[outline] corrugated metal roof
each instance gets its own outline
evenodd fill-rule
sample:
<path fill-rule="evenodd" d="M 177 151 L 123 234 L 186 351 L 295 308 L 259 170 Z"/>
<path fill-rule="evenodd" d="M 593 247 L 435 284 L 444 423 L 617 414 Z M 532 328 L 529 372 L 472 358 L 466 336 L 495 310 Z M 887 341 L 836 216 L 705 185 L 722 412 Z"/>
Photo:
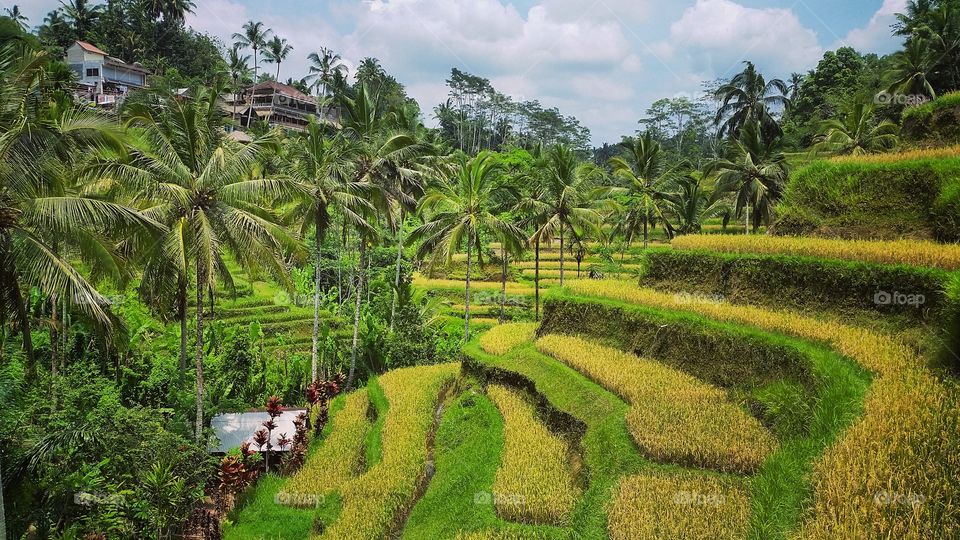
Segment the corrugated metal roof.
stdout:
<path fill-rule="evenodd" d="M 208 449 L 212 452 L 225 453 L 232 449 L 239 447 L 243 442 L 250 442 L 253 450 L 260 449 L 253 442 L 253 435 L 269 417 L 266 411 L 255 411 L 257 412 L 233 413 L 224 413 L 214 416 L 211 420 L 211 426 L 215 431 L 219 444 Z M 294 421 L 301 412 L 305 412 L 305 409 L 287 409 L 275 420 L 277 427 L 272 434 L 271 441 L 276 452 L 280 450 L 278 442 L 281 434 L 285 434 L 288 438 L 293 439 L 296 432 Z M 290 450 L 289 445 L 285 450 Z"/>

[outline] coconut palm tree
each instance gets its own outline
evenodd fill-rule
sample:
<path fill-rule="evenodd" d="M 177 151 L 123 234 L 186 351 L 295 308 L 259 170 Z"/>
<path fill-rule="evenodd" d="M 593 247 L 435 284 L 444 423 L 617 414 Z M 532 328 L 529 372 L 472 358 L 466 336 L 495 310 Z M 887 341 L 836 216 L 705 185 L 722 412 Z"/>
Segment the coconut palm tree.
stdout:
<path fill-rule="evenodd" d="M 287 40 L 275 35 L 271 40 L 267 42 L 264 51 L 265 60 L 270 63 L 276 63 L 277 68 L 275 80 L 280 81 L 280 64 L 285 61 L 294 48 L 287 44 Z"/>
<path fill-rule="evenodd" d="M 69 0 L 69 2 L 65 2 L 61 0 L 61 5 L 67 19 L 72 25 L 78 39 L 86 39 L 88 33 L 96 22 L 100 17 L 103 11 L 103 6 L 99 5 L 90 5 L 89 0 Z"/>
<path fill-rule="evenodd" d="M 492 209 L 498 188 L 496 180 L 499 173 L 494 156 L 488 152 L 483 152 L 471 159 L 463 155 L 457 156 L 453 177 L 430 186 L 420 202 L 420 210 L 428 215 L 427 222 L 412 231 L 410 238 L 414 241 L 422 241 L 417 254 L 421 258 L 430 255 L 436 258 L 442 258 L 448 265 L 461 245 L 466 248 L 467 256 L 466 266 L 464 339 L 468 341 L 470 334 L 470 291 L 473 251 L 480 248 L 481 237 L 486 234 L 500 238 L 523 238 L 523 232 L 515 226 L 494 214 Z"/>
<path fill-rule="evenodd" d="M 20 10 L 18 5 L 13 5 L 12 8 L 8 8 L 4 9 L 6 16 L 10 18 L 20 25 L 22 29 L 26 30 L 28 27 L 28 19 Z"/>
<path fill-rule="evenodd" d="M 340 55 L 325 47 L 321 47 L 319 52 L 313 52 L 308 55 L 308 59 L 311 64 L 308 71 L 307 80 L 313 81 L 318 92 L 318 96 L 322 99 L 328 97 L 328 91 L 333 81 L 333 76 L 337 73 L 345 75 L 348 67 L 343 63 Z"/>
<path fill-rule="evenodd" d="M 385 219 L 389 228 L 394 229 L 396 225 L 395 185 L 398 167 L 422 150 L 415 139 L 408 134 L 402 132 L 390 133 L 389 128 L 393 115 L 380 111 L 366 86 L 362 83 L 355 97 L 343 95 L 338 96 L 341 102 L 343 134 L 355 148 L 352 154 L 354 165 L 353 169 L 354 181 L 359 185 L 365 185 L 368 200 L 372 202 L 380 216 Z M 355 371 L 356 357 L 359 334 L 361 295 L 365 278 L 366 249 L 375 240 L 376 232 L 369 224 L 358 223 L 353 226 L 358 231 L 359 264 L 355 294 L 354 327 L 350 368 L 347 387 L 351 387 Z"/>
<path fill-rule="evenodd" d="M 364 196 L 369 192 L 369 185 L 357 181 L 353 174 L 352 149 L 348 141 L 340 136 L 326 137 L 323 128 L 315 118 L 311 117 L 305 133 L 290 147 L 291 175 L 296 181 L 299 196 L 296 204 L 290 209 L 288 217 L 300 224 L 300 236 L 305 237 L 312 228 L 315 239 L 314 282 L 314 318 L 311 371 L 313 380 L 317 380 L 318 370 L 319 340 L 320 281 L 322 266 L 322 245 L 332 222 L 332 215 L 336 213 L 343 216 L 354 228 L 371 229 L 367 219 L 374 207 Z"/>
<path fill-rule="evenodd" d="M 785 157 L 781 150 L 779 137 L 765 139 L 759 122 L 754 121 L 746 124 L 741 131 L 739 139 L 733 143 L 729 157 L 712 162 L 707 169 L 707 174 L 716 174 L 716 189 L 724 193 L 735 193 L 736 199 L 735 213 L 738 218 L 745 212 L 745 229 L 748 234 L 751 228 L 755 231 L 764 223 L 769 225 L 773 219 L 775 205 L 782 197 L 788 178 L 788 166 Z"/>
<path fill-rule="evenodd" d="M 729 219 L 731 210 L 726 200 L 719 191 L 710 192 L 704 187 L 700 177 L 691 174 L 679 177 L 675 182 L 676 192 L 669 195 L 665 201 L 667 212 L 678 221 L 676 229 L 678 234 L 697 234 L 701 232 L 703 223 L 710 219 L 723 217 L 725 226 Z"/>
<path fill-rule="evenodd" d="M 20 326 L 28 379 L 35 376 L 35 360 L 30 328 L 29 291 L 35 287 L 46 297 L 69 301 L 79 313 L 105 328 L 119 329 L 122 325 L 109 313 L 109 303 L 79 271 L 74 264 L 79 261 L 100 273 L 100 269 L 123 264 L 123 260 L 115 259 L 108 238 L 120 230 L 130 234 L 142 228 L 158 231 L 162 226 L 131 208 L 77 191 L 68 183 L 81 158 L 98 148 L 119 148 L 123 136 L 115 122 L 85 108 L 75 108 L 67 100 L 56 101 L 49 88 L 48 68 L 52 60 L 46 52 L 33 50 L 23 44 L 8 44 L 0 49 L 0 321 L 13 321 Z"/>
<path fill-rule="evenodd" d="M 192 0 L 146 0 L 143 4 L 147 14 L 154 19 L 160 19 L 161 17 L 166 21 L 181 23 L 185 20 L 186 14 L 192 13 L 196 6 Z"/>
<path fill-rule="evenodd" d="M 623 196 L 624 214 L 615 227 L 615 234 L 622 234 L 626 239 L 628 245 L 632 243 L 635 233 L 642 229 L 644 250 L 649 246 L 649 228 L 660 221 L 670 234 L 672 227 L 664 213 L 665 207 L 664 203 L 675 178 L 675 168 L 668 168 L 663 160 L 662 148 L 659 142 L 654 140 L 651 133 L 648 132 L 630 142 L 621 143 L 625 150 L 624 155 L 612 158 L 609 162 L 615 176 L 626 183 L 626 187 L 616 188 L 611 193 Z"/>
<path fill-rule="evenodd" d="M 715 91 L 714 97 L 722 102 L 714 122 L 721 127 L 717 135 L 721 137 L 727 135 L 736 138 L 743 126 L 752 121 L 759 122 L 765 134 L 781 134 L 781 129 L 772 114 L 773 110 L 779 107 L 785 108 L 790 104 L 788 87 L 780 78 L 767 82 L 762 74 L 758 72 L 752 62 L 747 61 L 745 69 Z"/>
<path fill-rule="evenodd" d="M 227 69 L 231 82 L 231 87 L 234 97 L 234 102 L 238 101 L 238 97 L 242 89 L 243 84 L 250 78 L 252 73 L 249 66 L 250 56 L 241 54 L 239 46 L 235 45 L 228 50 L 227 63 Z"/>
<path fill-rule="evenodd" d="M 929 80 L 929 76 L 936 66 L 937 60 L 926 40 L 919 38 L 908 42 L 903 50 L 895 54 L 893 58 L 893 65 L 889 74 L 892 81 L 887 90 L 889 94 L 922 95 L 936 98 L 937 94 Z"/>
<path fill-rule="evenodd" d="M 245 145 L 234 143 L 224 136 L 218 104 L 219 89 L 193 89 L 194 97 L 183 99 L 167 96 L 152 104 L 131 104 L 127 110 L 132 139 L 125 154 L 103 158 L 90 168 L 101 178 L 119 178 L 131 188 L 132 201 L 145 208 L 144 214 L 167 225 L 169 231 L 158 243 L 136 248 L 145 256 L 144 285 L 155 291 L 175 288 L 182 304 L 188 282 L 193 274 L 196 297 L 196 346 L 195 351 L 196 385 L 196 438 L 201 439 L 203 426 L 204 294 L 212 296 L 218 282 L 233 290 L 233 279 L 223 255 L 228 254 L 242 267 L 252 273 L 266 269 L 283 282 L 288 283 L 281 253 L 297 250 L 296 244 L 258 203 L 291 195 L 292 187 L 288 181 L 271 177 L 253 178 L 250 173 L 255 166 L 278 148 L 279 134 L 271 132 Z M 185 329 L 185 312 L 181 310 L 181 330 Z"/>
<path fill-rule="evenodd" d="M 602 221 L 602 216 L 597 210 L 598 203 L 604 200 L 610 191 L 608 188 L 591 185 L 601 177 L 601 171 L 591 164 L 580 162 L 571 148 L 564 145 L 555 145 L 544 155 L 544 163 L 541 196 L 526 198 L 516 208 L 530 223 L 540 224 L 530 239 L 530 243 L 537 245 L 559 237 L 560 257 L 560 286 L 564 284 L 565 240 L 565 233 L 576 227 L 587 229 L 594 228 Z"/>
<path fill-rule="evenodd" d="M 860 155 L 882 151 L 892 148 L 898 143 L 899 126 L 888 120 L 883 120 L 878 123 L 874 120 L 874 105 L 860 101 L 854 104 L 841 119 L 831 119 L 822 123 L 818 141 L 812 149 L 816 153 L 823 152 L 844 155 Z"/>
<path fill-rule="evenodd" d="M 253 50 L 254 64 L 254 85 L 259 81 L 259 72 L 258 51 L 265 46 L 267 38 L 272 34 L 272 30 L 264 27 L 262 22 L 251 20 L 244 24 L 242 33 L 234 33 L 232 37 L 235 41 L 235 46 L 242 48 L 249 48 Z M 252 120 L 253 103 L 251 94 L 251 102 L 248 111 L 248 117 L 247 122 L 249 127 Z"/>

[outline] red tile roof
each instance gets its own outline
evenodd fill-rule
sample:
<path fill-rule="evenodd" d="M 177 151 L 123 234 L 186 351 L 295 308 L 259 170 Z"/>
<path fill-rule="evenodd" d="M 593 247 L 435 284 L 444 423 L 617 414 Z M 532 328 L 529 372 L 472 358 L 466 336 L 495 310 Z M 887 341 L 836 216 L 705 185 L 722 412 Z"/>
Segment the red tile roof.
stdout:
<path fill-rule="evenodd" d="M 302 92 L 291 86 L 276 82 L 277 81 L 265 81 L 254 86 L 249 90 L 254 91 L 266 88 L 271 88 L 276 92 L 293 98 L 301 101 L 310 102 L 316 101 L 313 97 Z"/>
<path fill-rule="evenodd" d="M 106 56 L 108 56 L 108 53 L 87 42 L 77 40 L 75 43 L 88 52 L 99 54 Z"/>

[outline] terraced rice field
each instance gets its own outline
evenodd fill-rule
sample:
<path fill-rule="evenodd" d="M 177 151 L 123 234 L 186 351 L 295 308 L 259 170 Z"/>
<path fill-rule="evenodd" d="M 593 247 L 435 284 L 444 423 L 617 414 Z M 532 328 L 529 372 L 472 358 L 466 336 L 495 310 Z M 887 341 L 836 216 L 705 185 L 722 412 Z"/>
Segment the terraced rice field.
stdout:
<path fill-rule="evenodd" d="M 542 352 L 560 360 L 630 402 L 632 406 L 626 417 L 631 434 L 642 451 L 656 461 L 706 468 L 729 472 L 751 473 L 757 470 L 777 446 L 776 440 L 761 424 L 738 406 L 729 402 L 724 391 L 662 364 L 570 336 L 549 335 L 539 339 L 536 344 Z"/>

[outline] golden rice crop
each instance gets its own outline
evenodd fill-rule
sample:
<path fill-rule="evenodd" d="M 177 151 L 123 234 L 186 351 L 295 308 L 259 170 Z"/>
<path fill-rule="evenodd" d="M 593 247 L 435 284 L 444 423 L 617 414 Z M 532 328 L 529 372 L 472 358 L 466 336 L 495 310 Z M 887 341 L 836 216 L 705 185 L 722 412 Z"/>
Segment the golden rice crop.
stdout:
<path fill-rule="evenodd" d="M 536 323 L 511 323 L 498 326 L 488 331 L 481 336 L 480 341 L 481 348 L 487 353 L 497 355 L 503 355 L 518 346 L 524 343 L 533 342 L 538 324 Z"/>
<path fill-rule="evenodd" d="M 427 290 L 434 289 L 442 289 L 465 290 L 465 281 L 440 279 L 432 279 L 416 274 L 413 279 L 413 286 Z M 508 282 L 506 292 L 510 295 L 533 295 L 535 290 L 531 287 L 514 282 Z M 471 291 L 495 291 L 499 292 L 501 289 L 501 282 L 491 282 L 471 281 Z"/>
<path fill-rule="evenodd" d="M 487 392 L 502 414 L 504 421 L 504 444 L 500 466 L 497 471 L 492 488 L 493 501 L 499 515 L 509 521 L 558 524 L 567 524 L 579 494 L 572 472 L 568 466 L 567 445 L 547 429 L 536 417 L 535 408 L 516 393 L 502 386 L 490 385 Z"/>
<path fill-rule="evenodd" d="M 960 145 L 955 145 L 950 147 L 946 147 L 925 149 L 917 149 L 900 152 L 896 152 L 864 155 L 860 156 L 838 156 L 828 160 L 833 163 L 879 164 L 906 161 L 960 157 Z"/>
<path fill-rule="evenodd" d="M 608 531 L 611 539 L 618 540 L 673 538 L 688 540 L 725 540 L 741 539 L 746 537 L 750 513 L 750 502 L 744 490 L 731 481 L 705 476 L 664 475 L 651 473 L 624 477 L 620 481 L 608 506 Z"/>
<path fill-rule="evenodd" d="M 318 496 L 338 489 L 358 474 L 365 437 L 370 426 L 367 414 L 369 399 L 366 391 L 361 390 L 346 396 L 343 408 L 331 417 L 332 430 L 319 449 L 312 453 L 301 469 L 285 484 L 283 491 L 300 495 Z"/>
<path fill-rule="evenodd" d="M 541 351 L 567 364 L 628 401 L 631 405 L 626 418 L 629 431 L 642 451 L 658 461 L 692 465 L 725 471 L 750 473 L 759 468 L 767 456 L 777 448 L 777 441 L 756 419 L 728 400 L 723 390 L 703 382 L 685 373 L 655 361 L 639 358 L 635 355 L 570 336 L 549 335 L 537 340 L 537 346 Z"/>
<path fill-rule="evenodd" d="M 850 240 L 798 237 L 777 237 L 762 235 L 692 235 L 676 237 L 671 244 L 674 249 L 697 249 L 729 253 L 778 254 L 850 260 L 886 264 L 904 264 L 953 270 L 960 269 L 960 244 L 938 244 L 933 242 L 910 240 L 880 241 Z"/>
<path fill-rule="evenodd" d="M 923 360 L 898 338 L 861 328 L 750 306 L 722 304 L 678 304 L 672 295 L 638 287 L 628 282 L 594 281 L 573 283 L 571 290 L 581 294 L 605 297 L 661 308 L 696 312 L 714 319 L 749 325 L 830 344 L 839 352 L 877 373 L 864 402 L 864 413 L 816 463 L 813 476 L 814 494 L 813 512 L 804 524 L 801 535 L 805 538 L 898 538 L 915 539 L 960 537 L 960 448 L 960 398 L 955 385 L 942 383 L 925 366 Z"/>
<path fill-rule="evenodd" d="M 381 376 L 378 381 L 389 403 L 382 433 L 383 448 L 381 459 L 364 474 L 341 487 L 342 509 L 339 518 L 319 536 L 325 539 L 377 539 L 387 537 L 398 516 L 411 504 L 417 485 L 426 471 L 427 438 L 433 424 L 438 397 L 443 387 L 453 380 L 459 370 L 458 363 L 397 369 Z"/>

